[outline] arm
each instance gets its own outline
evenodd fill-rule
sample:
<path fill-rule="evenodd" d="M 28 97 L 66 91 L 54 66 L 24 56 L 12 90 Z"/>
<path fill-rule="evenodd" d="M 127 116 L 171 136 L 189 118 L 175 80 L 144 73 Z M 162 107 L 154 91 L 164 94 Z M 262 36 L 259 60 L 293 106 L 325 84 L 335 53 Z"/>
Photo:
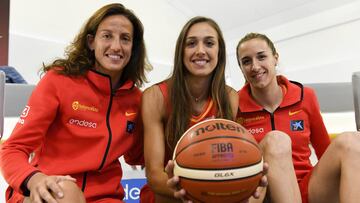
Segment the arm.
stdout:
<path fill-rule="evenodd" d="M 174 191 L 167 187 L 166 183 L 168 179 L 168 177 L 164 170 L 165 145 L 166 143 L 164 135 L 164 125 L 163 120 L 165 116 L 166 112 L 166 107 L 163 96 L 158 86 L 154 85 L 146 90 L 143 94 L 142 103 L 142 115 L 144 127 L 144 151 L 145 161 L 146 175 L 149 185 L 153 191 L 157 194 L 173 197 L 173 193 Z"/>
<path fill-rule="evenodd" d="M 1 151 L 1 165 L 2 173 L 9 184 L 16 191 L 25 195 L 29 195 L 29 189 L 32 196 L 33 195 L 38 196 L 37 192 L 33 191 L 30 182 L 34 182 L 34 177 L 39 177 L 39 174 L 43 174 L 32 164 L 29 164 L 29 154 L 43 147 L 44 140 L 46 140 L 46 134 L 49 127 L 57 115 L 57 111 L 59 106 L 58 95 L 56 84 L 54 81 L 54 74 L 48 74 L 42 79 L 34 90 L 30 98 L 26 109 L 20 117 L 19 123 L 17 124 L 10 137 L 3 145 Z M 50 187 L 53 191 L 58 192 L 60 191 L 59 187 Z"/>
<path fill-rule="evenodd" d="M 124 159 L 128 165 L 139 165 L 144 166 L 144 149 L 143 124 L 141 114 L 141 110 L 140 106 L 141 106 L 141 99 L 137 99 L 133 101 L 138 106 L 136 123 L 135 124 L 135 131 L 133 135 L 132 135 L 134 139 L 132 143 L 133 143 L 130 149 L 124 155 Z M 140 98 L 142 94 L 138 89 L 135 94 L 137 94 L 137 98 Z"/>
<path fill-rule="evenodd" d="M 320 110 L 319 104 L 317 100 L 317 98 L 313 90 L 309 89 L 308 90 L 308 94 L 306 94 L 304 99 L 306 99 L 310 102 L 306 104 L 310 107 L 309 113 L 310 119 L 310 121 L 311 135 L 310 140 L 315 150 L 317 157 L 320 158 L 327 148 L 330 143 L 330 139 L 324 123 L 321 115 Z M 305 97 L 308 96 L 307 98 Z"/>

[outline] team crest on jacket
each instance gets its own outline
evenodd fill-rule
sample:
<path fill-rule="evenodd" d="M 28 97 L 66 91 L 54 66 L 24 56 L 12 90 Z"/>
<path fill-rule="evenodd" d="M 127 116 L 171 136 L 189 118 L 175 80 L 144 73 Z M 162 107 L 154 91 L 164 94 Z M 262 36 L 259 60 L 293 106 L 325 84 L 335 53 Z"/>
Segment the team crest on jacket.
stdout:
<path fill-rule="evenodd" d="M 135 123 L 131 121 L 127 121 L 126 130 L 127 133 L 133 133 L 135 129 Z"/>
<path fill-rule="evenodd" d="M 304 121 L 302 120 L 291 120 L 290 123 L 290 127 L 291 131 L 303 131 L 304 129 Z"/>

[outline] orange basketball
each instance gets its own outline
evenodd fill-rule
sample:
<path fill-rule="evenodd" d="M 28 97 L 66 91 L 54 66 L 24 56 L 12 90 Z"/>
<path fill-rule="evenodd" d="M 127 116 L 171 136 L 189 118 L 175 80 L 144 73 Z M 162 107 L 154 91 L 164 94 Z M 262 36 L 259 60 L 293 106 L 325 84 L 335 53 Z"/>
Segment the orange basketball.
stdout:
<path fill-rule="evenodd" d="M 187 198 L 196 202 L 224 202 L 228 203 L 235 202 L 239 202 L 250 197 L 257 187 L 262 176 L 263 162 L 261 151 L 256 141 L 248 131 L 238 123 L 229 120 L 221 119 L 209 119 L 194 125 L 185 132 L 178 142 L 174 151 L 173 158 L 175 163 L 174 174 L 180 177 L 180 186 L 185 189 L 187 193 Z"/>

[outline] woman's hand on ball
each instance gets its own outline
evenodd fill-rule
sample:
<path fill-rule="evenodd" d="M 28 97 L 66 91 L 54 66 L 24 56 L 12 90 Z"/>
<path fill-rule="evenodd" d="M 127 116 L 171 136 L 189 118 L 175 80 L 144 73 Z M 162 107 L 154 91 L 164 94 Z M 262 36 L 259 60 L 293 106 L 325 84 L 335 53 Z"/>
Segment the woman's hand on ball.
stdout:
<path fill-rule="evenodd" d="M 180 199 L 184 202 L 188 203 L 192 203 L 192 201 L 186 199 L 185 197 L 186 191 L 182 188 L 179 187 L 179 178 L 178 176 L 174 176 L 173 170 L 174 168 L 174 162 L 171 160 L 169 160 L 165 168 L 165 171 L 167 174 L 168 175 L 167 186 L 174 190 L 174 197 L 178 199 Z"/>
<path fill-rule="evenodd" d="M 266 174 L 268 173 L 268 169 L 269 167 L 268 163 L 264 162 L 263 167 L 263 175 L 260 181 L 259 186 L 255 191 L 253 194 L 253 197 L 256 199 L 258 199 L 260 196 L 261 195 L 259 189 L 260 191 L 261 187 L 266 187 L 268 184 L 267 178 Z"/>

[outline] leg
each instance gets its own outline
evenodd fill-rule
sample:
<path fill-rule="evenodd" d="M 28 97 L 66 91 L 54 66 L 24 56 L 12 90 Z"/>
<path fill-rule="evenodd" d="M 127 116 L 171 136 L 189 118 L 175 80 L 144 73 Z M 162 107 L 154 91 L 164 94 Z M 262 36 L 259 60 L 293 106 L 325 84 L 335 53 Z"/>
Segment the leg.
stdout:
<path fill-rule="evenodd" d="M 63 181 L 58 184 L 62 187 L 62 188 L 64 192 L 64 197 L 60 199 L 56 198 L 57 202 L 60 203 L 86 203 L 85 198 L 82 192 L 78 186 L 77 187 L 76 183 L 69 181 Z"/>
<path fill-rule="evenodd" d="M 326 203 L 339 202 L 354 203 L 359 201 L 360 197 L 360 189 L 359 185 L 360 181 L 360 173 L 359 175 L 360 167 L 360 132 L 354 132 L 352 133 L 348 132 L 339 135 L 333 140 L 313 170 L 312 174 L 309 181 L 309 199 L 310 203 Z"/>
<path fill-rule="evenodd" d="M 78 186 L 74 182 L 70 181 L 61 181 L 63 182 L 59 182 L 59 184 L 62 188 L 64 193 L 64 197 L 60 199 L 56 198 L 55 198 L 58 203 L 86 203 L 86 201 L 82 192 Z M 23 203 L 31 203 L 31 201 L 30 197 L 25 197 Z"/>
<path fill-rule="evenodd" d="M 267 190 L 269 190 L 271 199 L 272 202 L 281 203 L 287 203 L 291 202 L 296 203 L 296 202 L 301 203 L 301 197 L 294 168 L 293 166 L 292 157 L 291 139 L 288 135 L 282 132 L 278 131 L 270 131 L 260 143 L 260 147 L 262 148 L 264 160 L 269 164 L 269 170 L 267 176 L 269 184 Z"/>

